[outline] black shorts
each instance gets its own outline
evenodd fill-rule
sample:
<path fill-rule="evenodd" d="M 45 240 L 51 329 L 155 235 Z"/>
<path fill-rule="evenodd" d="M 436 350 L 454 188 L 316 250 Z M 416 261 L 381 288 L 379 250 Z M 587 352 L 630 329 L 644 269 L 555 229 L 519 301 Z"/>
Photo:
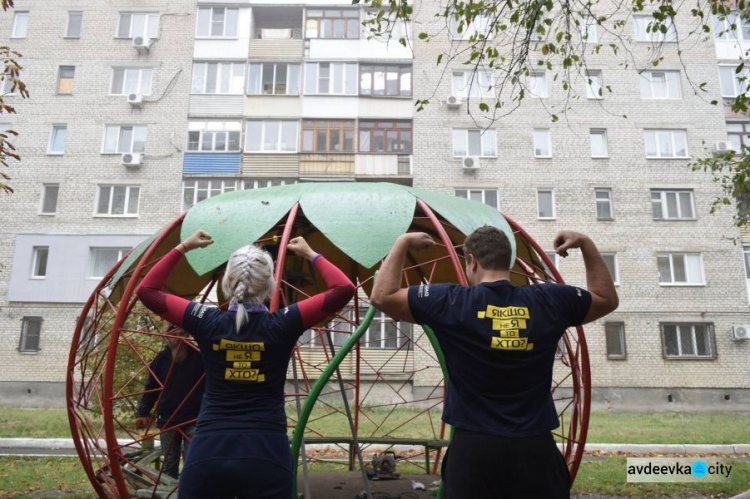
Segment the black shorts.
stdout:
<path fill-rule="evenodd" d="M 531 498 L 566 499 L 570 497 L 570 475 L 562 455 L 558 449 L 551 434 L 524 438 L 509 438 L 477 433 L 456 428 L 449 448 L 443 461 L 441 470 L 445 499 L 527 499 Z"/>

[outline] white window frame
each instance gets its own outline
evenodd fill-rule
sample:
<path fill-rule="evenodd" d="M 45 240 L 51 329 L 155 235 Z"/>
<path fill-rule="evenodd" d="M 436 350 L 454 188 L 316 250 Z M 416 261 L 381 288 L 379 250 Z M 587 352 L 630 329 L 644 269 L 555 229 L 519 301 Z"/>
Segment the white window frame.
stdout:
<path fill-rule="evenodd" d="M 279 95 L 292 96 L 299 96 L 301 92 L 302 69 L 301 64 L 297 63 L 264 61 L 262 62 L 252 62 L 248 64 L 247 84 L 245 89 L 246 95 L 261 96 Z M 276 79 L 277 67 L 280 65 L 287 65 L 286 84 L 286 93 L 263 93 L 263 80 L 264 66 L 267 64 L 272 64 L 274 73 L 273 86 L 275 90 L 276 84 Z M 254 65 L 260 68 L 258 70 L 257 88 L 251 89 L 252 74 Z M 296 67 L 296 85 L 293 81 L 292 72 L 290 69 L 291 66 Z"/>
<path fill-rule="evenodd" d="M 99 279 L 103 278 L 106 273 L 100 276 L 96 275 L 93 275 L 94 265 L 95 261 L 94 254 L 96 250 L 104 250 L 117 251 L 118 255 L 115 261 L 115 263 L 119 262 L 132 248 L 128 247 L 113 247 L 93 246 L 89 248 L 89 263 L 87 275 L 86 279 Z"/>
<path fill-rule="evenodd" d="M 545 255 L 550 259 L 554 268 L 558 270 L 559 259 L 559 255 L 554 251 L 544 251 Z M 542 263 L 546 271 L 550 275 L 554 275 L 552 271 L 542 259 Z"/>
<path fill-rule="evenodd" d="M 32 266 L 30 279 L 41 280 L 46 279 L 47 275 L 49 260 L 49 246 L 34 246 L 32 253 Z M 40 267 L 44 267 L 44 273 L 40 273 Z M 41 261 L 43 256 L 43 262 Z"/>
<path fill-rule="evenodd" d="M 83 11 L 77 11 L 73 10 L 67 12 L 67 19 L 65 33 L 64 38 L 68 38 L 75 39 L 81 38 L 83 17 Z M 71 21 L 72 15 L 76 15 L 80 16 L 79 24 L 78 29 L 78 35 L 71 34 Z"/>
<path fill-rule="evenodd" d="M 490 158 L 497 158 L 497 129 L 453 129 L 452 140 L 453 138 L 453 158 L 461 158 L 470 156 L 474 156 Z M 476 134 L 477 132 L 480 136 L 480 154 L 471 154 L 469 151 L 469 134 Z M 457 150 L 457 140 L 462 140 L 466 154 L 462 155 L 456 154 Z M 486 149 L 494 149 L 494 154 L 485 154 Z"/>
<path fill-rule="evenodd" d="M 546 71 L 530 71 L 527 89 L 531 96 L 539 98 L 547 98 L 549 95 L 547 77 Z M 540 82 L 543 85 L 539 85 Z"/>
<path fill-rule="evenodd" d="M 132 39 L 139 36 L 152 40 L 159 39 L 160 15 L 158 12 L 145 12 L 123 11 L 118 13 L 115 35 L 115 39 Z M 133 16 L 144 16 L 143 33 L 133 33 Z M 127 35 L 121 35 L 120 30 L 121 18 L 125 15 L 131 16 Z M 152 28 L 152 21 L 156 23 L 155 30 Z"/>
<path fill-rule="evenodd" d="M 614 220 L 614 215 L 612 193 L 612 188 L 597 188 L 593 191 L 595 192 L 595 197 L 597 220 L 604 221 L 609 221 Z M 600 217 L 599 212 L 599 204 L 603 204 L 608 206 L 609 213 L 609 217 Z M 606 198 L 599 197 L 599 193 L 603 193 L 608 194 Z"/>
<path fill-rule="evenodd" d="M 134 92 L 126 92 L 127 83 L 129 74 L 137 73 L 137 81 L 135 93 L 139 93 L 145 96 L 150 96 L 152 92 L 154 70 L 150 68 L 118 67 L 113 67 L 110 75 L 109 96 L 126 96 Z M 123 71 L 122 86 L 119 93 L 114 90 L 115 79 L 115 74 L 119 71 Z M 146 72 L 150 73 L 147 79 L 148 84 L 147 88 L 144 88 L 144 73 Z"/>
<path fill-rule="evenodd" d="M 196 16 L 196 20 L 195 39 L 239 39 L 239 8 L 221 7 L 199 7 Z M 221 35 L 212 35 L 215 12 L 218 9 L 224 10 L 224 18 L 222 31 Z M 209 11 L 208 24 L 208 34 L 200 34 L 201 11 Z M 234 11 L 234 35 L 231 34 L 227 35 L 228 27 L 229 26 L 228 11 Z"/>
<path fill-rule="evenodd" d="M 297 180 L 293 178 L 284 179 L 282 178 L 264 178 L 262 179 L 244 179 L 242 182 L 241 189 L 246 190 L 262 188 L 283 185 L 292 184 L 296 184 Z"/>
<path fill-rule="evenodd" d="M 600 100 L 604 98 L 603 72 L 600 68 L 595 70 L 586 70 L 585 76 L 586 78 L 586 91 L 587 99 L 596 100 Z"/>
<path fill-rule="evenodd" d="M 493 85 L 493 74 L 491 71 L 475 70 L 458 70 L 452 72 L 452 95 L 464 98 L 473 98 L 492 97 L 493 93 L 492 89 Z M 457 80 L 461 80 L 460 84 Z"/>
<path fill-rule="evenodd" d="M 641 98 L 645 100 L 681 100 L 681 77 L 679 70 L 651 70 L 643 71 L 639 76 L 639 86 Z M 657 92 L 662 83 L 655 83 L 654 74 L 664 74 L 663 91 Z M 676 82 L 676 95 L 672 95 L 672 90 L 675 88 L 670 85 L 670 82 Z M 657 93 L 663 93 L 664 97 L 657 96 Z"/>
<path fill-rule="evenodd" d="M 551 129 L 547 128 L 534 128 L 533 131 L 533 150 L 535 158 L 552 158 L 552 150 Z M 538 145 L 537 136 L 538 133 L 544 133 L 545 135 L 548 154 L 537 154 Z"/>
<path fill-rule="evenodd" d="M 604 260 L 612 278 L 613 282 L 615 286 L 620 286 L 620 274 L 618 252 L 601 252 L 600 254 Z M 611 258 L 612 266 L 608 265 L 607 259 Z"/>
<path fill-rule="evenodd" d="M 0 77 L 4 78 L 0 82 L 0 94 L 6 97 L 11 96 L 15 96 L 17 92 L 13 91 L 13 86 L 14 82 L 10 74 L 0 75 Z"/>
<path fill-rule="evenodd" d="M 58 95 L 71 95 L 74 93 L 75 77 L 75 66 L 64 65 L 58 67 L 57 92 Z M 62 92 L 62 84 L 64 80 L 70 80 L 70 86 L 71 84 L 70 92 Z M 63 71 L 68 69 L 72 69 L 73 76 L 63 78 Z"/>
<path fill-rule="evenodd" d="M 358 95 L 359 89 L 359 69 L 357 63 L 347 62 L 309 62 L 305 63 L 304 73 L 303 91 L 305 95 L 350 95 L 354 96 Z M 320 91 L 320 64 L 329 64 L 328 91 Z M 342 92 L 335 92 L 335 87 L 338 85 L 334 78 L 336 66 L 341 66 L 340 74 L 342 80 L 340 85 Z M 311 89 L 307 78 L 311 78 L 315 83 L 314 91 L 310 91 Z M 347 87 L 351 84 L 353 87 L 350 92 L 347 92 Z M 349 82 L 349 78 L 353 78 L 353 82 Z M 355 68 L 352 74 L 351 68 Z"/>
<path fill-rule="evenodd" d="M 59 202 L 60 184 L 56 183 L 44 183 L 42 185 L 41 204 L 40 202 L 39 214 L 42 215 L 52 216 L 56 215 Z M 46 212 L 44 210 L 46 200 L 48 195 L 48 188 L 52 188 L 52 187 L 56 188 L 57 192 L 54 205 L 54 211 Z"/>
<path fill-rule="evenodd" d="M 646 156 L 647 159 L 686 159 L 690 158 L 687 136 L 686 130 L 674 129 L 644 129 L 644 136 Z M 669 132 L 670 136 L 670 142 L 672 150 L 673 150 L 672 155 L 668 156 L 661 155 L 661 143 L 657 135 Z M 678 156 L 675 138 L 677 134 L 682 134 L 685 147 L 685 156 Z M 657 154 L 654 156 L 649 156 L 648 145 L 648 134 L 654 134 L 654 142 Z"/>
<path fill-rule="evenodd" d="M 53 124 L 51 128 L 50 133 L 47 150 L 47 155 L 65 155 L 65 150 L 67 134 L 67 124 Z M 61 150 L 57 150 L 53 149 L 54 143 L 55 145 L 55 140 L 60 132 L 64 133 L 63 134 L 62 141 L 62 146 Z"/>
<path fill-rule="evenodd" d="M 492 19 L 491 15 L 487 14 L 478 14 L 472 17 L 472 22 L 467 26 L 465 23 L 465 19 L 462 15 L 458 21 L 452 13 L 448 16 L 448 35 L 451 40 L 468 40 L 476 34 L 491 38 L 490 31 Z M 464 20 L 463 32 L 458 33 L 458 27 L 460 23 L 460 19 Z"/>
<path fill-rule="evenodd" d="M 656 21 L 652 16 L 641 16 L 633 16 L 634 34 L 634 41 L 639 42 L 664 43 L 676 42 L 676 32 L 672 20 L 668 18 L 661 24 L 669 26 L 666 34 L 659 31 L 654 31 L 649 29 L 649 26 Z"/>
<path fill-rule="evenodd" d="M 727 135 L 727 140 L 732 144 L 732 148 L 736 155 L 745 155 L 747 150 L 742 147 L 750 148 L 750 121 L 726 121 Z M 736 126 L 741 129 L 737 131 Z"/>
<path fill-rule="evenodd" d="M 691 323 L 669 322 L 661 322 L 660 326 L 662 341 L 663 357 L 666 359 L 712 359 L 716 358 L 716 352 L 714 332 L 714 328 L 712 323 Z M 706 337 L 706 341 L 709 351 L 707 355 L 698 355 L 696 326 L 700 326 L 704 328 Z M 667 328 L 672 328 L 673 326 L 678 350 L 678 354 L 668 354 L 667 349 Z M 690 335 L 690 337 L 693 354 L 683 354 L 682 332 L 686 332 Z M 690 328 L 687 331 L 683 328 Z"/>
<path fill-rule="evenodd" d="M 713 15 L 713 31 L 715 40 L 733 43 L 750 41 L 750 36 L 745 36 L 745 30 L 748 30 L 748 35 L 750 35 L 750 23 L 744 23 L 736 11 L 727 15 L 724 19 L 720 19 L 718 15 Z M 733 24 L 736 28 L 732 28 Z"/>
<path fill-rule="evenodd" d="M 193 153 L 241 153 L 243 148 L 242 141 L 242 121 L 190 121 L 188 124 L 188 135 L 187 139 L 186 152 Z M 225 146 L 225 150 L 216 150 L 216 141 L 218 134 L 225 134 L 224 142 Z M 191 149 L 190 135 L 195 132 L 199 132 L 198 145 L 198 149 Z M 212 149 L 203 149 L 204 139 L 204 134 L 212 134 Z M 229 149 L 230 143 L 230 134 L 237 134 L 237 149 Z"/>
<path fill-rule="evenodd" d="M 692 189 L 651 189 L 652 219 L 662 221 L 693 221 L 697 219 L 696 215 L 694 193 Z M 680 196 L 687 193 L 690 196 L 691 216 L 683 216 L 682 211 L 682 205 L 680 202 Z M 677 217 L 669 217 L 668 200 L 669 193 L 675 195 L 675 203 L 677 211 Z M 661 206 L 662 217 L 657 218 L 653 209 L 656 202 Z M 659 194 L 659 200 L 654 199 L 655 194 Z"/>
<path fill-rule="evenodd" d="M 105 125 L 103 137 L 101 154 L 111 154 L 142 153 L 145 151 L 146 136 L 147 128 L 145 125 L 119 125 Z M 106 150 L 106 143 L 107 133 L 109 129 L 117 129 L 117 138 L 113 152 Z M 120 144 L 122 129 L 125 128 L 132 128 L 131 139 L 128 149 L 124 150 L 121 150 L 121 144 Z M 133 150 L 136 143 L 136 132 L 143 134 L 143 148 L 139 150 Z"/>
<path fill-rule="evenodd" d="M 295 120 L 245 120 L 245 135 L 244 152 L 254 154 L 296 154 L 299 150 L 299 121 Z M 295 145 L 294 150 L 281 150 L 283 127 L 283 123 L 294 123 L 296 128 L 295 137 Z M 257 122 L 262 123 L 260 142 L 261 150 L 252 150 L 248 149 L 248 141 L 252 134 L 249 133 L 249 122 Z M 278 148 L 274 149 L 264 149 L 265 145 L 265 137 L 268 125 L 273 124 L 278 124 L 279 129 L 278 138 Z"/>
<path fill-rule="evenodd" d="M 111 184 L 98 184 L 95 202 L 94 213 L 94 217 L 101 218 L 137 218 L 139 215 L 140 205 L 141 185 Z M 126 189 L 122 214 L 113 213 L 114 191 L 116 187 L 125 187 Z M 99 206 L 103 188 L 109 188 L 109 197 L 107 205 L 107 211 L 104 213 L 99 213 Z M 128 213 L 128 208 L 135 189 L 137 189 L 137 197 L 135 211 L 134 213 Z"/>
<path fill-rule="evenodd" d="M 556 213 L 555 190 L 552 188 L 537 188 L 537 218 L 540 220 L 556 220 Z M 542 216 L 541 211 L 541 200 L 540 195 L 543 193 L 549 193 L 550 195 L 551 206 L 552 212 L 551 216 Z"/>
<path fill-rule="evenodd" d="M 669 281 L 662 281 L 661 277 L 661 272 L 659 272 L 659 285 L 667 287 L 676 286 L 705 286 L 705 274 L 702 253 L 696 252 L 659 252 L 657 255 L 657 271 L 659 267 L 658 263 L 660 258 L 669 257 L 670 272 Z M 683 256 L 684 266 L 683 270 L 688 280 L 684 282 L 676 282 L 674 279 L 675 269 L 674 256 Z M 690 281 L 691 276 L 689 272 L 690 266 L 688 263 L 688 257 L 693 258 L 697 257 L 700 270 L 700 281 Z"/>
<path fill-rule="evenodd" d="M 627 352 L 625 330 L 625 323 L 620 321 L 608 321 L 604 323 L 605 339 L 605 351 L 608 360 L 625 360 L 627 357 Z M 612 331 L 617 335 L 617 340 L 622 353 L 610 353 L 610 341 L 611 337 L 608 333 L 608 327 L 618 328 Z"/>
<path fill-rule="evenodd" d="M 747 91 L 750 78 L 750 68 L 745 67 L 739 74 L 735 72 L 739 65 L 735 65 L 719 64 L 719 76 L 721 96 L 724 98 L 735 98 L 746 93 Z M 732 93 L 726 93 L 725 89 L 730 82 L 725 81 L 727 77 L 731 78 Z"/>
<path fill-rule="evenodd" d="M 499 200 L 499 190 L 495 188 L 454 188 L 454 195 L 460 198 L 477 201 L 492 207 L 500 211 Z M 489 192 L 493 193 L 495 198 L 495 205 L 487 202 L 487 195 Z"/>
<path fill-rule="evenodd" d="M 607 129 L 590 129 L 590 135 L 591 157 L 595 159 L 609 158 L 608 144 Z M 596 154 L 594 147 L 594 143 L 593 138 L 595 135 L 602 136 L 603 152 L 602 154 Z"/>
<path fill-rule="evenodd" d="M 22 353 L 35 353 L 41 351 L 41 330 L 44 319 L 38 316 L 26 316 L 21 319 L 22 325 L 21 334 L 19 340 L 18 352 Z M 28 347 L 28 329 L 31 322 L 38 323 L 39 331 L 37 334 L 37 348 L 35 349 Z"/>
<path fill-rule="evenodd" d="M 30 15 L 29 11 L 15 11 L 11 35 L 10 38 L 26 38 L 28 34 L 28 28 L 30 21 Z M 19 19 L 24 19 L 25 17 L 26 23 L 23 29 L 23 33 L 19 33 Z"/>
<path fill-rule="evenodd" d="M 408 351 L 413 349 L 413 330 L 411 324 L 405 321 L 399 321 L 388 316 L 383 311 L 377 311 L 370 325 L 360 339 L 361 348 L 370 351 L 376 350 L 397 351 Z M 386 347 L 385 328 L 387 323 L 392 323 L 396 330 L 396 347 Z M 370 340 L 370 332 L 373 327 L 380 329 L 380 340 L 373 340 L 378 343 L 377 345 Z"/>
<path fill-rule="evenodd" d="M 242 62 L 222 61 L 194 61 L 193 66 L 191 84 L 191 94 L 198 95 L 244 95 L 245 91 L 245 71 L 246 63 Z M 209 93 L 207 90 L 209 68 L 216 65 L 215 86 L 215 91 Z M 202 77 L 202 88 L 196 89 L 196 75 Z M 236 73 L 236 68 L 242 68 L 242 75 Z M 226 91 L 222 91 L 222 87 L 226 87 Z"/>
<path fill-rule="evenodd" d="M 184 179 L 182 185 L 181 211 L 185 212 L 200 202 L 211 197 L 238 190 L 240 181 L 236 179 L 206 178 L 192 178 L 188 179 Z M 192 198 L 190 202 L 187 201 L 187 196 L 189 192 Z M 206 193 L 205 197 L 201 197 L 201 193 Z M 207 183 L 201 186 L 202 181 Z"/>
<path fill-rule="evenodd" d="M 586 36 L 585 43 L 598 43 L 598 38 L 597 21 L 595 17 L 590 15 L 586 15 L 583 20 L 584 24 L 584 29 L 583 31 Z"/>
<path fill-rule="evenodd" d="M 748 301 L 750 304 L 750 245 L 743 245 L 743 257 L 745 269 L 746 280 L 746 284 L 748 296 Z"/>

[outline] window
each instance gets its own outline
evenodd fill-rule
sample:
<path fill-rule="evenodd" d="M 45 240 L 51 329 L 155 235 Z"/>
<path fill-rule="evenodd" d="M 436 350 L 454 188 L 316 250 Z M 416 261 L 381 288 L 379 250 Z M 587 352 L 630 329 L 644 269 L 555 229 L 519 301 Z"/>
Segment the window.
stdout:
<path fill-rule="evenodd" d="M 245 63 L 196 62 L 193 66 L 193 75 L 191 92 L 194 94 L 243 94 Z"/>
<path fill-rule="evenodd" d="M 298 132 L 298 121 L 265 121 L 253 120 L 247 121 L 246 132 L 245 152 L 297 152 Z"/>
<path fill-rule="evenodd" d="M 548 91 L 547 86 L 546 73 L 542 71 L 543 72 L 532 72 L 530 73 L 528 89 L 529 93 L 533 96 L 541 98 L 545 98 L 548 97 Z"/>
<path fill-rule="evenodd" d="M 693 190 L 651 190 L 652 211 L 654 220 L 694 220 L 695 218 L 693 195 Z"/>
<path fill-rule="evenodd" d="M 75 66 L 60 66 L 58 74 L 58 94 L 73 94 L 74 77 L 75 71 Z"/>
<path fill-rule="evenodd" d="M 556 252 L 552 251 L 548 251 L 544 253 L 550 261 L 553 267 L 557 269 L 558 263 L 558 256 Z M 552 270 L 543 259 L 542 262 L 544 269 L 547 274 L 552 275 Z"/>
<path fill-rule="evenodd" d="M 101 278 L 105 276 L 109 270 L 129 252 L 131 248 L 125 247 L 90 247 L 90 253 L 89 278 Z"/>
<path fill-rule="evenodd" d="M 680 71 L 643 71 L 640 75 L 639 81 L 640 87 L 640 96 L 644 99 L 681 99 L 680 78 Z"/>
<path fill-rule="evenodd" d="M 586 73 L 587 79 L 587 83 L 586 90 L 588 99 L 603 99 L 603 89 L 602 70 L 587 70 Z"/>
<path fill-rule="evenodd" d="M 286 185 L 288 181 L 291 185 L 298 182 L 294 179 L 244 179 L 241 188 L 244 190 L 253 189 L 276 186 L 282 185 Z"/>
<path fill-rule="evenodd" d="M 626 357 L 625 330 L 624 322 L 605 322 L 604 325 L 605 330 L 606 348 L 607 358 L 614 360 L 624 360 Z"/>
<path fill-rule="evenodd" d="M 110 95 L 127 95 L 135 93 L 145 95 L 151 95 L 152 87 L 153 69 L 123 68 L 113 68 L 111 85 L 110 90 Z"/>
<path fill-rule="evenodd" d="M 747 92 L 748 86 L 748 82 L 747 80 L 750 70 L 744 67 L 739 73 L 737 72 L 738 66 L 732 66 L 720 65 L 719 69 L 721 89 L 721 95 L 725 98 L 734 98 Z"/>
<path fill-rule="evenodd" d="M 483 130 L 469 130 L 453 129 L 453 157 L 473 156 L 490 157 L 497 157 L 497 132 L 495 129 Z"/>
<path fill-rule="evenodd" d="M 654 42 L 672 42 L 676 41 L 676 35 L 672 20 L 668 18 L 664 21 L 659 23 L 662 25 L 657 30 L 653 23 L 657 22 L 653 17 L 641 16 L 634 16 L 635 38 L 636 41 Z"/>
<path fill-rule="evenodd" d="M 139 200 L 140 188 L 136 186 L 116 185 L 100 185 L 98 188 L 98 194 L 96 215 L 103 216 L 121 216 L 126 217 L 137 216 L 139 208 Z"/>
<path fill-rule="evenodd" d="M 591 158 L 608 158 L 608 143 L 606 130 L 596 129 L 592 129 L 590 132 Z"/>
<path fill-rule="evenodd" d="M 67 24 L 66 26 L 65 37 L 70 38 L 81 38 L 82 20 L 83 13 L 80 11 L 68 11 Z"/>
<path fill-rule="evenodd" d="M 139 36 L 151 39 L 158 39 L 159 23 L 159 13 L 119 13 L 117 33 L 116 38 L 134 38 Z"/>
<path fill-rule="evenodd" d="M 0 93 L 4 96 L 10 96 L 15 95 L 14 82 L 13 77 L 8 74 L 1 74 L 2 81 L 0 81 Z"/>
<path fill-rule="evenodd" d="M 537 197 L 538 219 L 555 219 L 555 204 L 554 191 L 551 189 L 537 189 Z"/>
<path fill-rule="evenodd" d="M 645 130 L 646 158 L 688 158 L 686 135 L 685 130 Z"/>
<path fill-rule="evenodd" d="M 106 125 L 103 149 L 102 154 L 108 154 L 142 152 L 145 150 L 146 132 L 146 126 Z"/>
<path fill-rule="evenodd" d="M 738 154 L 745 154 L 744 147 L 750 147 L 750 122 L 726 122 L 727 138 L 731 144 L 734 151 Z"/>
<path fill-rule="evenodd" d="M 335 10 L 327 9 L 323 10 L 315 9 L 308 9 L 306 12 L 305 37 L 310 38 L 333 39 L 356 39 L 360 38 L 360 31 L 359 10 L 350 9 L 340 10 Z"/>
<path fill-rule="evenodd" d="M 47 154 L 61 155 L 64 153 L 66 136 L 67 130 L 67 126 L 63 124 L 58 125 L 53 125 L 50 136 Z"/>
<path fill-rule="evenodd" d="M 43 186 L 42 199 L 41 214 L 51 215 L 56 213 L 59 191 L 59 184 L 44 184 Z"/>
<path fill-rule="evenodd" d="M 307 63 L 305 69 L 305 94 L 312 94 L 357 95 L 357 63 Z"/>
<path fill-rule="evenodd" d="M 615 285 L 620 285 L 619 276 L 619 267 L 618 262 L 617 253 L 600 253 L 608 269 L 613 281 Z"/>
<path fill-rule="evenodd" d="M 412 95 L 412 66 L 361 65 L 359 69 L 360 71 L 360 95 L 380 97 L 403 97 Z"/>
<path fill-rule="evenodd" d="M 208 198 L 228 192 L 236 191 L 237 187 L 237 180 L 233 179 L 192 179 L 183 181 L 182 211 L 186 211 L 196 204 Z"/>
<path fill-rule="evenodd" d="M 250 95 L 299 95 L 300 64 L 274 63 L 251 63 L 249 66 L 249 74 L 247 92 Z"/>
<path fill-rule="evenodd" d="M 663 354 L 665 358 L 715 358 L 715 354 L 713 336 L 713 324 L 665 323 L 661 323 Z"/>
<path fill-rule="evenodd" d="M 492 96 L 492 87 L 493 83 L 492 72 L 488 71 L 478 71 L 454 71 L 452 77 L 453 95 L 461 97 L 479 98 L 486 96 Z"/>
<path fill-rule="evenodd" d="M 326 120 L 304 120 L 302 126 L 302 152 L 319 152 L 350 153 L 354 152 L 353 142 L 354 132 L 354 121 Z"/>
<path fill-rule="evenodd" d="M 42 317 L 22 317 L 22 327 L 18 350 L 21 352 L 36 352 L 40 350 L 40 336 L 42 321 L 43 321 Z"/>
<path fill-rule="evenodd" d="M 19 11 L 15 11 L 14 19 L 11 38 L 25 38 L 27 35 L 28 26 L 29 22 L 29 12 Z"/>
<path fill-rule="evenodd" d="M 450 13 L 449 30 L 449 38 L 456 40 L 469 40 L 472 36 L 481 37 L 486 37 L 490 35 L 490 31 L 492 24 L 492 16 L 485 14 L 479 14 L 472 16 L 472 22 L 467 26 L 465 23 L 465 18 L 461 17 L 462 21 L 457 20 L 452 12 Z"/>
<path fill-rule="evenodd" d="M 551 134 L 549 129 L 534 129 L 533 133 L 534 147 L 534 157 L 551 157 Z"/>
<path fill-rule="evenodd" d="M 45 246 L 35 246 L 33 249 L 33 260 L 32 273 L 31 277 L 35 279 L 42 279 L 46 277 L 48 259 L 49 247 Z"/>
<path fill-rule="evenodd" d="M 750 300 L 750 246 L 746 245 L 743 248 L 743 253 L 746 275 L 746 280 L 748 292 L 748 296 Z"/>
<path fill-rule="evenodd" d="M 382 312 L 378 311 L 374 317 L 368 329 L 362 337 L 360 343 L 363 348 L 374 349 L 393 349 L 412 350 L 412 331 L 411 324 L 404 322 L 398 322 L 387 316 Z M 360 316 L 363 317 L 367 310 L 363 308 L 360 312 Z"/>
<path fill-rule="evenodd" d="M 659 274 L 659 282 L 663 285 L 701 285 L 705 284 L 704 280 L 701 253 L 657 253 L 657 262 Z"/>
<path fill-rule="evenodd" d="M 745 41 L 750 41 L 750 25 L 747 21 L 743 21 L 737 13 L 731 13 L 725 16 L 715 15 L 713 17 L 714 36 L 717 40 L 732 41 L 738 40 Z"/>
<path fill-rule="evenodd" d="M 498 197 L 498 189 L 455 189 L 455 196 L 457 197 L 477 201 L 488 205 L 499 210 Z"/>
<path fill-rule="evenodd" d="M 188 125 L 188 151 L 215 152 L 240 152 L 241 122 L 197 122 L 191 121 Z"/>
<path fill-rule="evenodd" d="M 595 194 L 597 218 L 599 220 L 613 220 L 613 215 L 612 196 L 611 189 L 596 189 Z"/>
<path fill-rule="evenodd" d="M 238 34 L 237 30 L 239 9 L 235 8 L 214 7 L 212 8 L 199 8 L 198 12 L 196 38 L 237 38 Z"/>
<path fill-rule="evenodd" d="M 586 43 L 598 43 L 597 20 L 592 16 L 585 16 L 584 21 L 584 26 L 585 30 L 584 34 Z"/>
<path fill-rule="evenodd" d="M 412 150 L 412 122 L 372 121 L 359 121 L 359 152 L 382 153 L 411 154 Z"/>

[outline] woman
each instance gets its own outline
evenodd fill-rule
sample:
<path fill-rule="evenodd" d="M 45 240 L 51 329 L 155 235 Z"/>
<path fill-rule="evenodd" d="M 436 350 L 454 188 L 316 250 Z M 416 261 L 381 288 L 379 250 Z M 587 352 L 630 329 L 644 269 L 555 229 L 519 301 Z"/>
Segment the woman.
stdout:
<path fill-rule="evenodd" d="M 164 257 L 144 278 L 138 291 L 138 297 L 151 310 L 192 334 L 200 347 L 207 375 L 205 394 L 198 420 L 197 432 L 191 443 L 179 484 L 180 499 L 203 497 L 290 498 L 292 494 L 292 465 L 284 406 L 284 387 L 290 354 L 299 337 L 304 331 L 342 308 L 353 296 L 355 288 L 344 274 L 321 255 L 315 253 L 301 236 L 293 239 L 288 243 L 288 250 L 310 261 L 326 282 L 329 290 L 270 314 L 264 303 L 274 290 L 273 261 L 268 253 L 252 245 L 239 248 L 229 259 L 221 285 L 225 296 L 232 298 L 227 313 L 164 292 L 163 288 L 169 275 L 185 252 L 214 243 L 207 232 L 198 230 Z"/>

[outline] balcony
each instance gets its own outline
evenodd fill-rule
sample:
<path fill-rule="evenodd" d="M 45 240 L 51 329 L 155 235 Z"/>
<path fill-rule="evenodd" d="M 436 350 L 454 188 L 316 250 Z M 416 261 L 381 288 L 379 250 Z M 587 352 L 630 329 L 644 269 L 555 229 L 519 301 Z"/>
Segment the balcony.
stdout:
<path fill-rule="evenodd" d="M 300 154 L 299 173 L 301 177 L 353 177 L 355 172 L 355 156 L 352 154 L 324 154 Z"/>
<path fill-rule="evenodd" d="M 253 27 L 248 56 L 252 59 L 278 59 L 302 58 L 303 52 L 302 27 L 302 9 L 294 7 L 254 7 L 253 12 Z"/>

